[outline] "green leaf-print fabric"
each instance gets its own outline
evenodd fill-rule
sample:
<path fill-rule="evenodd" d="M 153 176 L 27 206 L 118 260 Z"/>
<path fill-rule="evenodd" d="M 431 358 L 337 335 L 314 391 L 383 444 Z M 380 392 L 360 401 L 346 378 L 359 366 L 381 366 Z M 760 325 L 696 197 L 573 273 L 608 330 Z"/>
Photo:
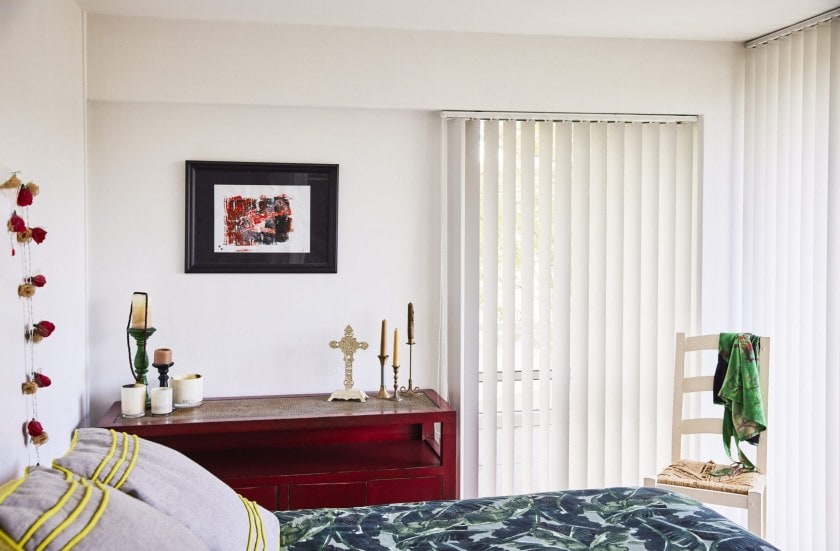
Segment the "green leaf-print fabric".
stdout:
<path fill-rule="evenodd" d="M 343 509 L 319 509 L 275 512 L 280 524 L 281 549 L 298 550 L 383 550 L 398 549 L 421 550 L 469 550 L 492 549 L 517 551 L 538 549 L 619 551 L 624 550 L 700 550 L 733 551 L 776 550 L 773 546 L 696 501 L 687 497 L 658 489 L 622 487 L 461 500 L 385 505 Z"/>

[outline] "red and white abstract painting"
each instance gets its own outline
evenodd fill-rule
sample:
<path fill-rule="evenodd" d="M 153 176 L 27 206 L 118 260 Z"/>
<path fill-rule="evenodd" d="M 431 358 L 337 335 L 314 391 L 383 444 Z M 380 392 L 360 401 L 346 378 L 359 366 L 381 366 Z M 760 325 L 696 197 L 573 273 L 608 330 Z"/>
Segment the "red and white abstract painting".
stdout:
<path fill-rule="evenodd" d="M 214 189 L 214 249 L 218 252 L 243 253 L 309 253 L 311 229 L 310 208 L 310 187 L 294 185 L 216 185 Z"/>

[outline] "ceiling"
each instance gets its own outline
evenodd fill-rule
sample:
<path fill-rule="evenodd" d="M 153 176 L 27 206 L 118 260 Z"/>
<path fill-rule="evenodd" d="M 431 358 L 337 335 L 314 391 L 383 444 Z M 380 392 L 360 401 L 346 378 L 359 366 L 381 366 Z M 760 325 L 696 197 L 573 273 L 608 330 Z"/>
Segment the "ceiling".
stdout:
<path fill-rule="evenodd" d="M 83 9 L 98 14 L 168 18 L 398 29 L 544 35 L 732 41 L 745 41 L 838 7 L 838 0 L 129 0 L 75 0 Z"/>

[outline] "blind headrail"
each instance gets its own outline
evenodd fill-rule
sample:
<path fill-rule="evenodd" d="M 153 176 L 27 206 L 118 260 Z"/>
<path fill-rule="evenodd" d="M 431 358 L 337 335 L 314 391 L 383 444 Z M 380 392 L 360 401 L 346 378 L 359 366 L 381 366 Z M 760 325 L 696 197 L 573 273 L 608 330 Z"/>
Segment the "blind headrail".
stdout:
<path fill-rule="evenodd" d="M 750 40 L 744 43 L 745 49 L 754 48 L 770 42 L 777 39 L 816 25 L 825 22 L 830 21 L 836 17 L 840 16 L 840 7 L 838 7 L 813 17 L 774 31 L 770 33 Z"/>
<path fill-rule="evenodd" d="M 546 122 L 626 122 L 649 123 L 675 123 L 696 122 L 700 119 L 697 115 L 639 114 L 613 114 L 577 113 L 525 112 L 487 111 L 442 111 L 440 116 L 444 119 L 510 120 Z"/>

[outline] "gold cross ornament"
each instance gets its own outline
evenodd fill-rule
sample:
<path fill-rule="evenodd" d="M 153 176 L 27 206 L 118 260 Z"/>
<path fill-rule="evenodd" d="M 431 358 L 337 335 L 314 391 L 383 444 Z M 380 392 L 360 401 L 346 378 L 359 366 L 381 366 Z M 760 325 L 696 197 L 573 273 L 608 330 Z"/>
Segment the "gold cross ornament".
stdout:
<path fill-rule="evenodd" d="M 338 349 L 343 352 L 345 369 L 344 389 L 333 392 L 328 400 L 331 401 L 335 399 L 344 400 L 358 400 L 362 402 L 366 402 L 367 396 L 365 392 L 353 388 L 353 381 L 352 370 L 355 352 L 360 349 L 365 351 L 368 347 L 368 343 L 358 341 L 354 336 L 353 328 L 349 325 L 344 329 L 344 337 L 338 341 L 330 341 L 329 346 L 334 349 Z"/>

